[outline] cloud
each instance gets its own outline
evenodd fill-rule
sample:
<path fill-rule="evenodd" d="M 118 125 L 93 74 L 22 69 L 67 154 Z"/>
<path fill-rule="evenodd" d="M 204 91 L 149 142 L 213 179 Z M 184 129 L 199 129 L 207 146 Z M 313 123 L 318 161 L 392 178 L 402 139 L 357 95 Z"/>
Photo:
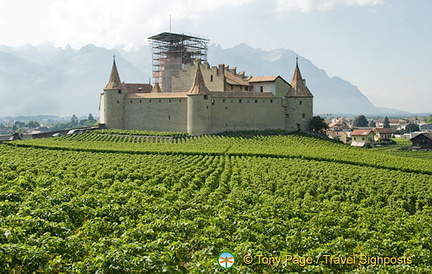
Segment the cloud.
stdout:
<path fill-rule="evenodd" d="M 338 5 L 346 5 L 353 6 L 351 5 L 361 6 L 371 6 L 383 4 L 385 0 L 276 0 L 276 9 L 278 13 L 290 12 L 297 11 L 305 12 L 305 13 L 316 10 L 321 11 L 325 11 L 333 8 Z"/>
<path fill-rule="evenodd" d="M 88 43 L 96 43 L 103 46 L 112 47 L 123 43 L 127 47 L 147 43 L 147 35 L 155 34 L 162 31 L 169 31 L 169 18 L 172 18 L 172 31 L 177 32 L 182 28 L 190 30 L 202 20 L 202 14 L 210 12 L 239 7 L 250 3 L 255 0 L 223 0 L 213 1 L 191 0 L 130 0 L 126 1 L 112 0 L 66 0 L 62 1 L 54 1 L 50 7 L 50 14 L 53 28 L 50 32 L 56 34 L 56 40 L 61 44 L 69 43 L 75 48 Z M 70 37 L 74 37 L 74 41 L 70 41 Z"/>

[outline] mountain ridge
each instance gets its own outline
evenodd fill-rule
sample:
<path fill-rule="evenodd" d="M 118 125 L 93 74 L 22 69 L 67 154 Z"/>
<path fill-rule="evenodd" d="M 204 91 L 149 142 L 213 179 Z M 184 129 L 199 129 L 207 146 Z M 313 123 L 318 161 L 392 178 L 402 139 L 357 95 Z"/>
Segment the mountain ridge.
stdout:
<path fill-rule="evenodd" d="M 72 49 L 69 45 L 63 48 L 57 47 L 50 43 L 44 43 L 37 46 L 27 45 L 16 47 L 0 46 L 0 115 L 5 116 L 23 115 L 28 113 L 37 114 L 72 114 L 85 115 L 89 113 L 98 114 L 99 96 L 109 77 L 112 63 L 112 56 L 115 55 L 122 82 L 145 83 L 150 82 L 152 63 L 150 47 L 146 44 L 135 50 L 127 51 L 120 47 L 109 49 L 91 44 L 86 45 L 79 49 Z M 279 75 L 290 83 L 293 74 L 297 57 L 302 74 L 309 88 L 314 95 L 314 113 L 366 114 L 410 113 L 397 110 L 392 110 L 377 108 L 369 100 L 358 88 L 340 77 L 329 77 L 325 71 L 316 67 L 311 61 L 288 49 L 283 48 L 267 51 L 257 48 L 253 48 L 244 43 L 225 49 L 216 44 L 210 44 L 208 54 L 208 61 L 211 65 L 224 64 L 237 67 L 237 71 L 245 71 L 245 75 L 262 76 Z"/>

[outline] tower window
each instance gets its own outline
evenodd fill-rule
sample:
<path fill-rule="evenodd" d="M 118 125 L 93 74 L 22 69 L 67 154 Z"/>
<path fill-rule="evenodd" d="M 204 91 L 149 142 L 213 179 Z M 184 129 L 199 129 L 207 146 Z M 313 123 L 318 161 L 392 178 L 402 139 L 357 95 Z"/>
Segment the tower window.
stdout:
<path fill-rule="evenodd" d="M 233 86 L 231 84 L 231 90 L 233 90 Z"/>
<path fill-rule="evenodd" d="M 169 103 L 171 103 L 171 99 L 169 99 Z"/>
<path fill-rule="evenodd" d="M 302 114 L 302 118 L 305 118 L 305 114 Z"/>
<path fill-rule="evenodd" d="M 140 103 L 142 103 L 142 100 L 140 100 Z"/>
<path fill-rule="evenodd" d="M 168 115 L 168 120 L 170 120 L 170 115 Z"/>
<path fill-rule="evenodd" d="M 270 100 L 270 103 L 273 103 L 273 100 Z"/>
<path fill-rule="evenodd" d="M 210 82 L 213 82 L 213 75 L 210 75 Z"/>
<path fill-rule="evenodd" d="M 149 103 L 151 103 L 151 100 L 149 100 Z"/>
<path fill-rule="evenodd" d="M 242 99 L 239 99 L 239 103 L 242 103 Z"/>
<path fill-rule="evenodd" d="M 289 118 L 289 114 L 286 114 L 286 118 Z"/>
<path fill-rule="evenodd" d="M 299 105 L 302 105 L 302 101 L 299 101 Z"/>
<path fill-rule="evenodd" d="M 159 103 L 161 103 L 161 99 L 159 99 Z"/>
<path fill-rule="evenodd" d="M 255 103 L 258 103 L 258 100 L 255 100 Z"/>
<path fill-rule="evenodd" d="M 118 94 L 121 94 L 122 92 L 122 90 L 118 90 Z"/>
<path fill-rule="evenodd" d="M 208 100 L 208 95 L 204 95 L 204 100 Z"/>
<path fill-rule="evenodd" d="M 260 86 L 260 92 L 263 92 L 263 86 Z"/>
<path fill-rule="evenodd" d="M 225 99 L 223 99 L 222 102 L 225 103 Z"/>

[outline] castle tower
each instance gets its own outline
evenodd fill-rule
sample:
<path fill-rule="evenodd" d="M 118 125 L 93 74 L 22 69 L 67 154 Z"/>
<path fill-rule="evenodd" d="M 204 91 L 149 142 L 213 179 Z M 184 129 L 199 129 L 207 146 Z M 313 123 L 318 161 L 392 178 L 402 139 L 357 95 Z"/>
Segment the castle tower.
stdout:
<path fill-rule="evenodd" d="M 126 91 L 125 85 L 122 82 L 121 83 L 114 56 L 113 64 L 109 80 L 107 84 L 104 89 L 101 100 L 101 108 L 100 110 L 102 118 L 100 122 L 105 125 L 109 128 L 116 129 L 123 129 L 124 125 L 124 99 Z"/>
<path fill-rule="evenodd" d="M 298 64 L 298 56 L 296 59 L 296 66 L 291 83 L 291 87 L 288 91 L 285 97 L 289 98 L 287 99 L 286 117 L 286 130 L 292 131 L 297 130 L 307 130 L 309 122 L 312 117 L 313 113 L 313 96 L 306 85 L 306 81 L 302 77 Z"/>
<path fill-rule="evenodd" d="M 193 84 L 187 95 L 187 132 L 191 135 L 199 135 L 204 134 L 210 132 L 211 128 L 211 96 L 209 91 L 205 84 L 200 67 L 200 61 L 197 62 L 197 67 Z"/>
<path fill-rule="evenodd" d="M 168 32 L 164 32 L 148 38 L 152 49 L 153 69 L 153 76 L 155 83 L 159 83 L 162 92 L 172 92 L 172 78 L 179 75 L 180 70 L 184 69 L 185 65 L 193 62 L 197 58 L 198 58 L 204 61 L 206 60 L 208 45 L 209 40 L 207 39 L 187 35 Z"/>

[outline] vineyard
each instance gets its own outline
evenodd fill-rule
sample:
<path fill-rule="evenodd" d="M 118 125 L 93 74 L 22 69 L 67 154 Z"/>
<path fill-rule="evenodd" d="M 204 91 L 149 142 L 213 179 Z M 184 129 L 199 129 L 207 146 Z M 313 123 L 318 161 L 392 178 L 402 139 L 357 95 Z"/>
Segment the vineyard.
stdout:
<path fill-rule="evenodd" d="M 95 131 L 70 136 L 9 142 L 0 146 L 0 272 L 135 272 L 153 273 L 166 272 L 219 272 L 218 255 L 226 250 L 236 255 L 234 270 L 241 273 L 332 272 L 387 273 L 432 272 L 432 159 L 418 159 L 359 149 L 302 135 L 230 135 L 193 137 L 165 134 L 144 136 L 139 133 Z M 287 254 L 316 258 L 323 255 L 346 257 L 360 255 L 375 257 L 410 257 L 411 263 L 375 264 L 331 264 L 323 262 L 305 265 L 293 264 L 264 264 L 254 260 L 250 265 L 242 261 L 245 255 L 282 256 Z"/>

